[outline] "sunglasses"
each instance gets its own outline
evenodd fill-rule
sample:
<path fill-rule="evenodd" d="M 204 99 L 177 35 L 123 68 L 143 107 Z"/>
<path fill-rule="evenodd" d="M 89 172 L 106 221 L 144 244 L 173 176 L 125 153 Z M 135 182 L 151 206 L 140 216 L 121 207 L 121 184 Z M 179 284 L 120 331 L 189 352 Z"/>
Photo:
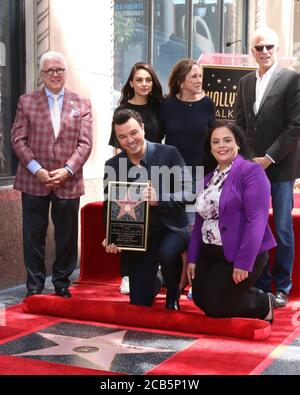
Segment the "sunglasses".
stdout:
<path fill-rule="evenodd" d="M 273 49 L 275 45 L 273 44 L 269 44 L 271 45 L 257 45 L 253 47 L 257 50 L 255 51 L 262 52 L 265 47 L 267 51 L 269 51 Z"/>

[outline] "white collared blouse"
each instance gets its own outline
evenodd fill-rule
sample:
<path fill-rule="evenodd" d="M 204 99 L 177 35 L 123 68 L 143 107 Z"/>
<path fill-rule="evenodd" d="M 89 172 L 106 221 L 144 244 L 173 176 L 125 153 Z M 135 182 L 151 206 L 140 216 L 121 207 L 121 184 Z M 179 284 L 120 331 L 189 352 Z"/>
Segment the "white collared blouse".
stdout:
<path fill-rule="evenodd" d="M 219 205 L 220 197 L 225 180 L 228 175 L 231 168 L 231 163 L 227 168 L 222 171 L 220 171 L 219 165 L 215 170 L 212 177 L 209 182 L 205 185 L 204 189 L 199 193 L 197 197 L 195 206 L 196 210 L 199 214 L 204 220 L 202 227 L 202 238 L 204 243 L 208 244 L 212 244 L 222 246 L 222 242 L 218 222 L 219 224 Z"/>

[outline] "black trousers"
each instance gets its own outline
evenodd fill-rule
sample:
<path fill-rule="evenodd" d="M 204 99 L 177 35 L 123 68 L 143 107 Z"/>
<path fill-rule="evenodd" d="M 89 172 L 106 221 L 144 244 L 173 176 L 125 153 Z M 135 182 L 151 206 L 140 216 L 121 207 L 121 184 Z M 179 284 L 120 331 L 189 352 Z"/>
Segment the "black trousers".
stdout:
<path fill-rule="evenodd" d="M 254 264 L 253 271 L 248 273 L 248 278 L 236 285 L 232 279 L 233 269 L 233 264 L 227 261 L 223 253 L 223 248 L 218 246 L 204 244 L 199 261 L 196 266 L 195 278 L 192 283 L 192 293 L 195 304 L 205 312 L 208 316 L 215 317 L 241 317 L 258 318 L 262 319 L 269 313 L 269 302 L 268 295 L 260 292 L 256 289 L 252 288 L 262 271 L 268 260 L 268 252 L 264 252 L 258 255 Z"/>
<path fill-rule="evenodd" d="M 157 277 L 158 267 L 160 263 L 167 290 L 167 301 L 175 301 L 178 295 L 179 285 L 182 267 L 181 253 L 186 249 L 187 242 L 174 232 L 164 229 L 150 236 L 146 252 L 123 252 L 129 263 L 130 300 L 133 305 L 152 306 L 157 290 Z"/>
<path fill-rule="evenodd" d="M 127 254 L 121 254 L 120 259 L 120 273 L 121 277 L 129 276 L 130 268 L 130 259 L 125 255 Z"/>
<path fill-rule="evenodd" d="M 27 274 L 27 280 L 26 285 L 29 290 L 34 290 L 41 291 L 44 286 L 46 274 L 45 259 L 45 249 L 46 237 L 49 220 L 49 210 L 51 202 L 51 216 L 55 232 L 55 259 L 52 270 L 52 281 L 55 288 L 59 288 L 68 287 L 70 283 L 69 277 L 75 268 L 77 263 L 78 253 L 78 215 L 80 198 L 72 199 L 61 199 L 52 192 L 46 196 L 33 196 L 22 192 L 23 222 L 23 239 L 24 257 Z"/>

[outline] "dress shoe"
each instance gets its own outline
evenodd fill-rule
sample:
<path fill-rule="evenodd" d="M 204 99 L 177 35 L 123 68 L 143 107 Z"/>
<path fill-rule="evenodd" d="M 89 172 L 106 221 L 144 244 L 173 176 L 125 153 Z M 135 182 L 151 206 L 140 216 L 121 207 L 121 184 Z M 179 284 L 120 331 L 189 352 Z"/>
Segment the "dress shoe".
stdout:
<path fill-rule="evenodd" d="M 26 293 L 26 297 L 37 295 L 41 293 L 42 292 L 37 290 L 31 289 L 33 290 L 28 290 L 27 295 Z"/>
<path fill-rule="evenodd" d="M 270 322 L 268 323 L 272 323 L 274 319 L 273 309 L 274 309 L 276 303 L 276 299 L 274 295 L 273 294 L 269 292 L 270 293 L 267 293 L 268 298 L 269 302 L 269 311 L 264 320 Z"/>
<path fill-rule="evenodd" d="M 180 310 L 179 300 L 180 298 L 180 288 L 178 288 L 178 290 L 174 292 L 170 293 L 167 289 L 166 302 L 166 309 L 171 310 Z M 175 293 L 175 298 L 174 296 Z"/>
<path fill-rule="evenodd" d="M 67 289 L 69 288 L 62 288 L 58 289 L 55 289 L 55 294 L 58 296 L 66 298 L 70 298 L 72 296 L 69 290 Z"/>
<path fill-rule="evenodd" d="M 163 277 L 160 267 L 159 267 L 156 277 L 155 281 L 154 292 L 155 295 L 159 294 L 163 285 Z"/>
<path fill-rule="evenodd" d="M 285 307 L 288 302 L 288 295 L 282 291 L 277 291 L 275 295 L 275 308 L 278 307 Z"/>
<path fill-rule="evenodd" d="M 174 301 L 176 302 L 170 303 L 166 303 L 166 309 L 169 310 L 175 310 L 179 311 L 180 310 L 179 301 L 179 300 Z"/>
<path fill-rule="evenodd" d="M 269 293 L 268 292 L 264 292 L 264 291 L 260 289 L 255 287 L 251 287 L 250 289 L 250 293 L 262 295 L 261 294 Z"/>

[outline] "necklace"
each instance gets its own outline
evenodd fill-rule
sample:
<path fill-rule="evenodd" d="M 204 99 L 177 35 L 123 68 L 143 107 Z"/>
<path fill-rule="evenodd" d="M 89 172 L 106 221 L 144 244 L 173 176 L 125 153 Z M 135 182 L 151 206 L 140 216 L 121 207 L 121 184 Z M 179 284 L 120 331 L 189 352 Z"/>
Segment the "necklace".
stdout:
<path fill-rule="evenodd" d="M 199 95 L 199 96 L 194 98 L 194 100 L 186 101 L 188 100 L 183 100 L 178 93 L 178 95 L 176 95 L 177 99 L 181 101 L 186 104 L 188 108 L 190 108 L 194 105 L 192 104 L 198 102 L 204 98 L 205 94 L 205 93 L 203 90 Z"/>

